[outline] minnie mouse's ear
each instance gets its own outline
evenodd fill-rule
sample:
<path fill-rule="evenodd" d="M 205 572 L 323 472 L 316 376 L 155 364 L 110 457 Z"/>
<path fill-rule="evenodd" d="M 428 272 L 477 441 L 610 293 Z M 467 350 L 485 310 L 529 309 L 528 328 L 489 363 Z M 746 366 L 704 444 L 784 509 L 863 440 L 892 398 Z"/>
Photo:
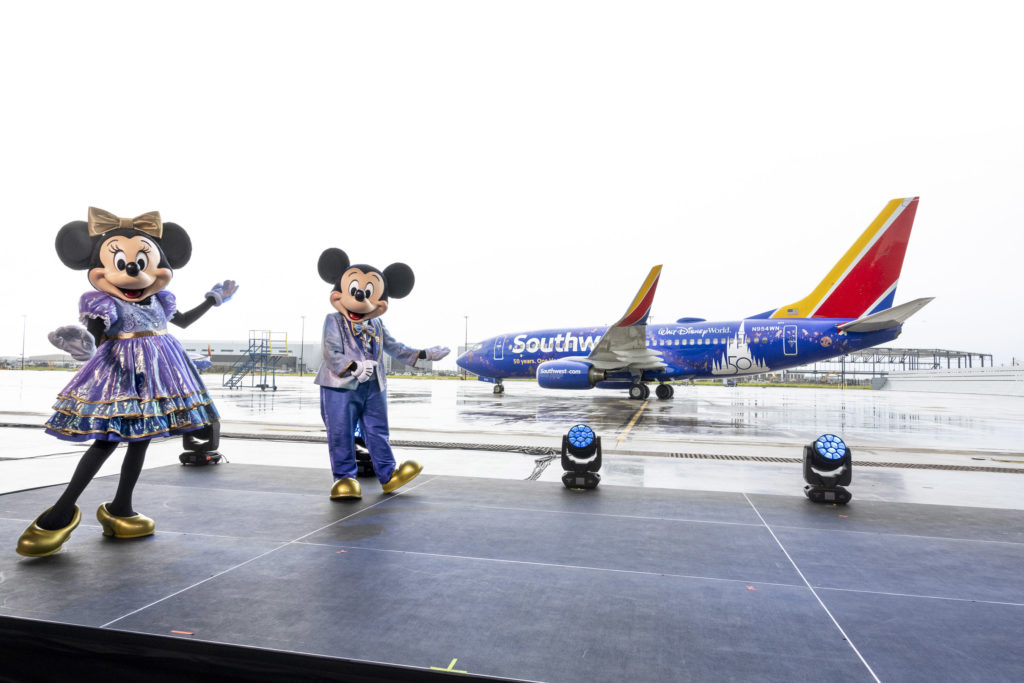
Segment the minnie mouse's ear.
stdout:
<path fill-rule="evenodd" d="M 173 269 L 184 267 L 189 262 L 191 255 L 191 241 L 186 231 L 177 224 L 169 222 L 163 222 L 163 233 L 159 241 L 161 249 L 167 258 L 169 266 Z"/>
<path fill-rule="evenodd" d="M 318 271 L 321 278 L 326 282 L 333 285 L 337 285 L 342 275 L 349 266 L 350 262 L 346 253 L 340 249 L 336 248 L 327 248 L 320 256 L 318 262 Z"/>
<path fill-rule="evenodd" d="M 383 273 L 386 284 L 385 293 L 390 298 L 403 298 L 411 292 L 415 283 L 415 278 L 412 269 L 407 265 L 403 263 L 395 263 L 385 268 Z"/>
<path fill-rule="evenodd" d="M 59 259 L 68 267 L 75 270 L 85 270 L 90 266 L 93 241 L 88 232 L 88 223 L 84 221 L 73 221 L 63 226 L 58 233 L 55 242 L 55 246 Z"/>

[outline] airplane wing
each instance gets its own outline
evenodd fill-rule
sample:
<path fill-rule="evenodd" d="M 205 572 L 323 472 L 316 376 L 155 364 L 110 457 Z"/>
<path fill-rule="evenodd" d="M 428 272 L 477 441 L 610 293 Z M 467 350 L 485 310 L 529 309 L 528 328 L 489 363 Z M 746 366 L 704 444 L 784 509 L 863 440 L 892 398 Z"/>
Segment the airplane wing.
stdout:
<path fill-rule="evenodd" d="M 599 370 L 629 369 L 650 370 L 665 368 L 665 364 L 661 354 L 647 346 L 646 335 L 646 325 L 662 267 L 658 265 L 653 267 L 624 315 L 615 324 L 610 327 L 588 356 L 586 360 Z"/>
<path fill-rule="evenodd" d="M 927 297 L 918 299 L 869 315 L 838 325 L 839 330 L 846 332 L 871 332 L 895 327 L 899 325 L 930 302 L 935 297 Z"/>

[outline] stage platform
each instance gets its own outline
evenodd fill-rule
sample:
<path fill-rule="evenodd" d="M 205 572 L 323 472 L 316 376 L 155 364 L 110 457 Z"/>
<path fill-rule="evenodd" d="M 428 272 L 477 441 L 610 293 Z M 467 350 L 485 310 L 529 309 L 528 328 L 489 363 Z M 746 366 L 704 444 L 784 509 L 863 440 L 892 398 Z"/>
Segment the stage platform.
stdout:
<path fill-rule="evenodd" d="M 83 653 L 103 655 L 79 663 L 136 660 L 151 680 L 229 671 L 251 679 L 417 680 L 450 675 L 541 681 L 1021 680 L 1024 676 L 1024 511 L 855 500 L 845 507 L 815 505 L 797 496 L 612 486 L 579 493 L 552 482 L 423 475 L 394 495 L 382 495 L 374 480 L 364 480 L 364 500 L 348 504 L 328 500 L 329 476 L 325 470 L 230 463 L 206 468 L 166 466 L 144 471 L 135 495 L 137 508 L 157 520 L 157 535 L 136 541 L 104 538 L 94 516 L 97 505 L 113 496 L 117 476 L 96 478 L 82 498 L 83 522 L 59 554 L 33 560 L 14 554 L 14 541 L 26 525 L 57 498 L 62 486 L 19 491 L 0 496 L 0 643 L 5 650 L 0 680 L 29 680 L 33 671 Z M 33 646 L 47 643 L 46 661 Z"/>

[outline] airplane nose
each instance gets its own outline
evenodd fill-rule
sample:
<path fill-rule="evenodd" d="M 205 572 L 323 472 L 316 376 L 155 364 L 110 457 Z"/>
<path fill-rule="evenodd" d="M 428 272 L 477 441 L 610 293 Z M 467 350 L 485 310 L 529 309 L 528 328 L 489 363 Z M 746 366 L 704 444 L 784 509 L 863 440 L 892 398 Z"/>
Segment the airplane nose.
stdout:
<path fill-rule="evenodd" d="M 458 357 L 456 360 L 458 366 L 466 370 L 475 374 L 479 374 L 479 360 L 476 356 L 474 350 L 468 350 Z"/>

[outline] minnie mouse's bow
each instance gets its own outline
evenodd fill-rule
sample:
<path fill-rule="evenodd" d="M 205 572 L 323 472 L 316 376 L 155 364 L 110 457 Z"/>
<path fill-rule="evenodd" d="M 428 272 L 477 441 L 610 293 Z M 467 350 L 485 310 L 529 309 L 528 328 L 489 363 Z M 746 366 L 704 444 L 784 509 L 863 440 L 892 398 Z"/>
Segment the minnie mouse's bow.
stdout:
<path fill-rule="evenodd" d="M 115 229 L 122 228 L 138 230 L 159 239 L 162 235 L 162 222 L 158 211 L 146 212 L 134 218 L 121 218 L 109 212 L 93 207 L 89 207 L 88 214 L 88 231 L 90 236 L 100 235 Z"/>

